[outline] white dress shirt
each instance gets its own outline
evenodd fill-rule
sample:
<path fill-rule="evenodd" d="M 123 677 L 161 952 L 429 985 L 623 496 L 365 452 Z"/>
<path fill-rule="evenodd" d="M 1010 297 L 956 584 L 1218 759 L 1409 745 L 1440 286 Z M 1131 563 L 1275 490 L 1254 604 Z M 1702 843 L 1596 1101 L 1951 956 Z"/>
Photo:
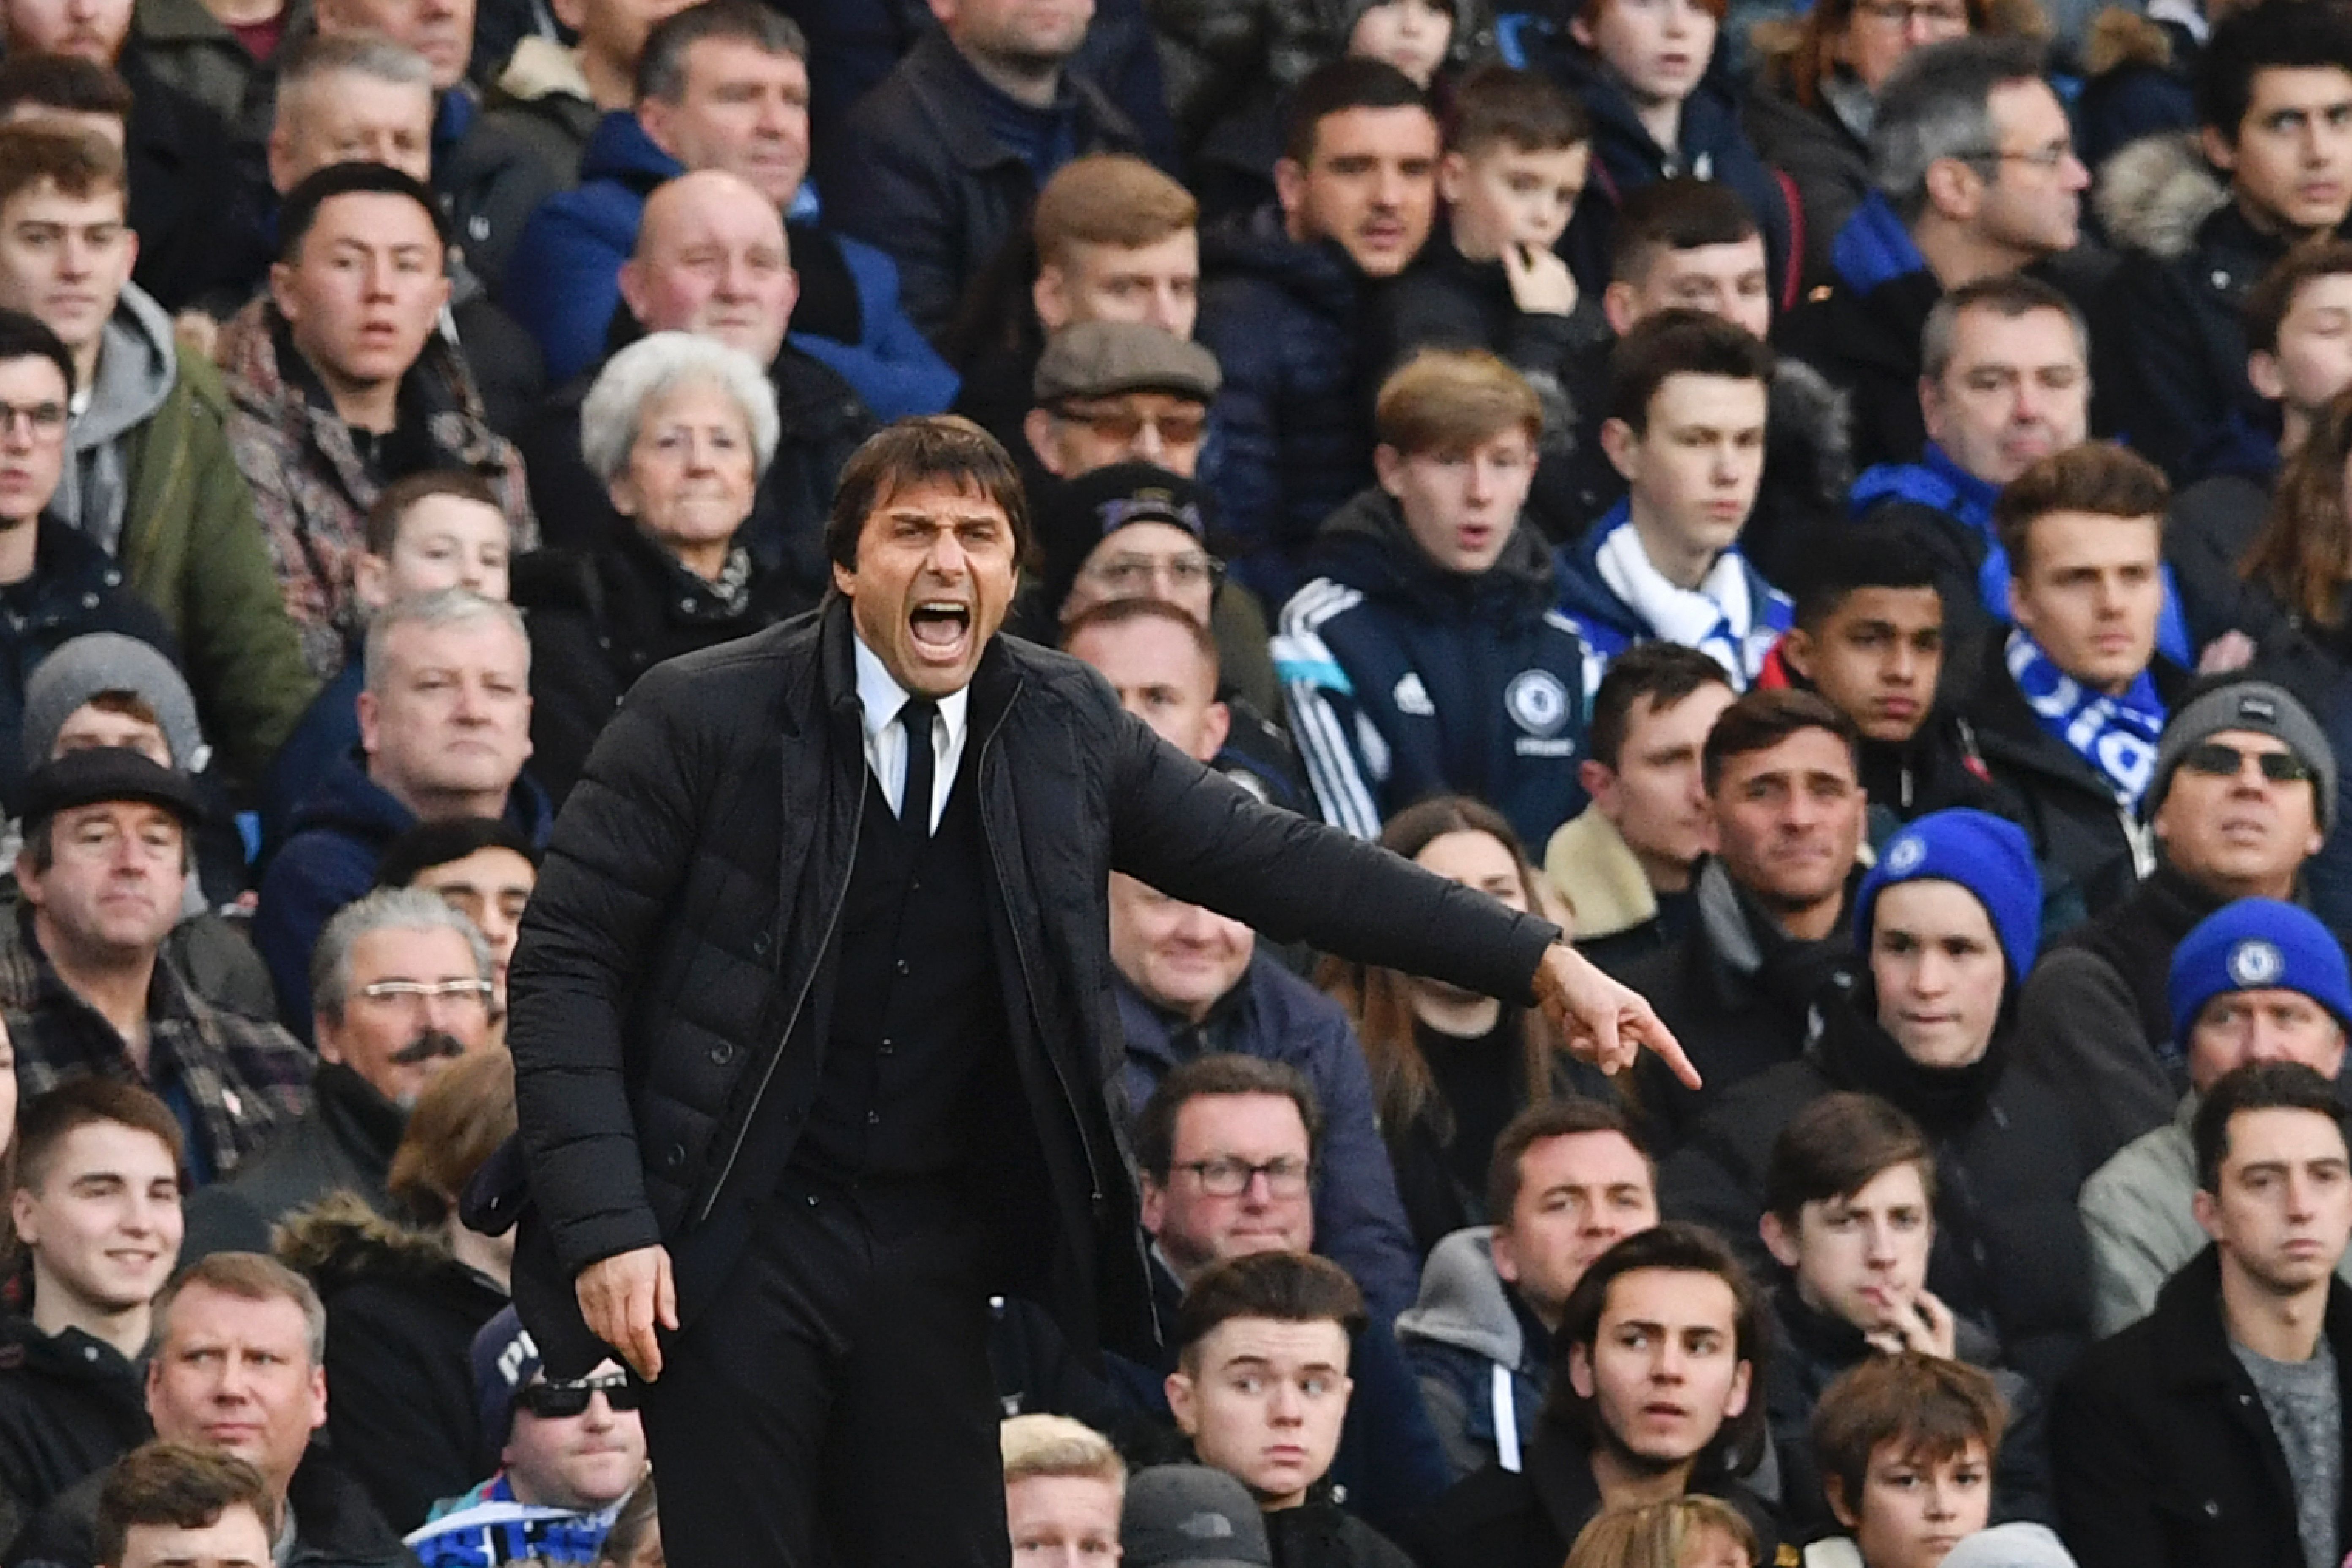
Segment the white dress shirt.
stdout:
<path fill-rule="evenodd" d="M 853 634 L 858 694 L 863 714 L 865 752 L 868 766 L 894 813 L 903 816 L 901 803 L 907 771 L 907 734 L 898 718 L 910 696 L 863 640 Z M 954 782 L 968 735 L 969 688 L 938 698 L 939 717 L 931 726 L 935 764 L 929 829 L 936 831 Z"/>

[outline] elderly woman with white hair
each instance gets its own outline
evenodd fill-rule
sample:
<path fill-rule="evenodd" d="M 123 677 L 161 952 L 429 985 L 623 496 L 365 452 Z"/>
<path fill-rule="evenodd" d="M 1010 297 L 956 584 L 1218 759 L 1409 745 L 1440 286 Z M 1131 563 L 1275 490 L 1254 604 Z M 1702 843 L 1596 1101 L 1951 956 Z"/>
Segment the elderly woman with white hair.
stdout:
<path fill-rule="evenodd" d="M 560 801 L 575 780 L 596 737 L 636 677 L 659 661 L 755 632 L 801 607 L 781 574 L 759 565 L 740 537 L 752 515 L 761 476 L 775 454 L 781 427 L 774 392 L 763 371 L 744 353 L 698 335 L 672 331 L 649 335 L 613 355 L 581 407 L 583 458 L 628 526 L 602 550 L 541 552 L 515 563 L 514 601 L 526 610 L 532 646 L 532 773 Z"/>

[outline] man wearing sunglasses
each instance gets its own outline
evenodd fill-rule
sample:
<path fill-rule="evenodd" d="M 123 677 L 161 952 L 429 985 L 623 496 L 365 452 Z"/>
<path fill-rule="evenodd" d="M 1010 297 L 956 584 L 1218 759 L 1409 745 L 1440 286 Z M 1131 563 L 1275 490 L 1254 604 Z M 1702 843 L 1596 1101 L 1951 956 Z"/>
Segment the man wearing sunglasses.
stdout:
<path fill-rule="evenodd" d="M 645 1475 L 646 1450 L 639 1410 L 641 1388 L 612 1360 L 580 1379 L 552 1379 L 545 1374 L 536 1346 L 511 1306 L 488 1322 L 473 1340 L 472 1355 L 483 1452 L 497 1451 L 500 1468 L 471 1490 L 436 1505 L 427 1521 L 405 1539 L 425 1568 L 482 1568 L 530 1558 L 551 1565 L 592 1563 L 622 1504 Z"/>
<path fill-rule="evenodd" d="M 1033 381 L 1034 403 L 1023 426 L 1034 460 L 1045 472 L 1066 481 L 1120 461 L 1145 461 L 1189 479 L 1194 476 L 1205 432 L 1208 405 L 1221 384 L 1217 362 L 1208 350 L 1150 323 L 1091 321 L 1066 326 L 1047 342 Z"/>
<path fill-rule="evenodd" d="M 2123 901 L 2055 942 L 2025 984 L 2017 1045 L 2020 1059 L 2055 1088 L 2069 1108 L 2079 1151 L 2093 1168 L 2132 1140 L 2170 1123 L 2189 1078 L 2189 1042 L 2177 1033 L 2166 984 L 2175 948 L 2199 922 L 2233 899 L 2294 899 L 2305 860 L 2318 850 L 2336 816 L 2337 766 L 2326 737 L 2309 712 L 2282 687 L 2238 679 L 2215 687 L 2179 708 L 2163 731 L 2142 808 L 2159 853 L 2157 870 Z"/>

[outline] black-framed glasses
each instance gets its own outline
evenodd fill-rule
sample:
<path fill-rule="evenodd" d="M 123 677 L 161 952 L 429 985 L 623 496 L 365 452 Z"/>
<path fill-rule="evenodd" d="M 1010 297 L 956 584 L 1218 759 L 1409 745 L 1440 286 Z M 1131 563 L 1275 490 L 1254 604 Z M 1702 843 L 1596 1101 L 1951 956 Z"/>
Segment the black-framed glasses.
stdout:
<path fill-rule="evenodd" d="M 2181 766 L 2201 774 L 2221 777 L 2235 777 L 2241 774 L 2250 754 L 2256 762 L 2264 779 L 2274 784 L 2308 783 L 2315 776 L 2310 765 L 2294 752 L 2286 750 L 2252 752 L 2221 742 L 2204 742 L 2190 747 L 2182 754 Z"/>
<path fill-rule="evenodd" d="M 66 404 L 51 401 L 45 401 L 35 404 L 21 405 L 0 402 L 0 433 L 12 433 L 21 422 L 33 437 L 43 440 L 56 439 L 65 433 L 69 418 L 69 412 Z"/>
<path fill-rule="evenodd" d="M 616 1412 L 637 1409 L 642 1400 L 642 1388 L 624 1372 L 574 1380 L 548 1380 L 529 1384 L 518 1392 L 517 1404 L 542 1419 L 563 1419 L 584 1415 L 594 1394 L 603 1392 L 610 1407 Z"/>
<path fill-rule="evenodd" d="M 1307 1163 L 1286 1157 L 1260 1163 L 1227 1157 L 1184 1163 L 1176 1168 L 1192 1173 L 1204 1192 L 1213 1196 L 1232 1197 L 1243 1195 L 1257 1177 L 1265 1176 L 1270 1195 L 1282 1198 L 1293 1198 L 1306 1194 L 1312 1168 Z"/>

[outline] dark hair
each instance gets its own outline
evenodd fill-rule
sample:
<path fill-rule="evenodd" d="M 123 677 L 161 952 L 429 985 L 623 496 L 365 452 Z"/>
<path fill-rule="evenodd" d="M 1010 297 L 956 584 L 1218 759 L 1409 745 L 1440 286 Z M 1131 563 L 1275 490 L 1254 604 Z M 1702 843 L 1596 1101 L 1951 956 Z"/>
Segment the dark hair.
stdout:
<path fill-rule="evenodd" d="M 2197 60 L 2194 99 L 2199 125 L 2214 130 L 2234 147 L 2252 99 L 2254 78 L 2263 70 L 2290 68 L 2352 69 L 2352 18 L 2333 5 L 2305 5 L 2298 0 L 2263 0 L 2257 5 L 2233 11 L 2215 25 Z"/>
<path fill-rule="evenodd" d="M 1314 158 L 1320 122 L 1329 116 L 1357 109 L 1429 108 L 1425 91 L 1393 65 L 1366 57 L 1346 56 L 1319 66 L 1300 81 L 1290 95 L 1282 155 L 1297 164 L 1307 165 Z"/>
<path fill-rule="evenodd" d="M 0 309 L 0 362 L 34 358 L 45 359 L 56 365 L 63 378 L 68 397 L 77 387 L 72 354 L 54 331 L 37 318 L 16 310 Z"/>
<path fill-rule="evenodd" d="M 1871 1457 L 1885 1445 L 1897 1444 L 1904 1458 L 1932 1465 L 1960 1458 L 1975 1442 L 1983 1444 L 1989 1467 L 1995 1457 L 2007 1419 L 2006 1405 L 1992 1379 L 1980 1370 L 1959 1362 L 1908 1351 L 1892 1354 L 1868 1354 L 1832 1381 L 1821 1396 L 1811 1423 L 1811 1443 L 1822 1485 L 1858 1515 Z"/>
<path fill-rule="evenodd" d="M 1710 795 L 1716 790 L 1727 764 L 1735 758 L 1769 750 L 1809 728 L 1823 730 L 1843 742 L 1858 773 L 1860 734 L 1851 717 L 1816 694 L 1790 688 L 1748 690 L 1723 711 L 1709 732 L 1702 751 L 1702 783 Z"/>
<path fill-rule="evenodd" d="M 0 205 L 46 184 L 53 186 L 61 195 L 76 201 L 113 195 L 127 202 L 128 183 L 124 156 L 109 139 L 70 123 L 36 117 L 26 121 L 0 122 Z"/>
<path fill-rule="evenodd" d="M 1611 660 L 1595 694 L 1588 735 L 1588 756 L 1613 771 L 1619 766 L 1636 701 L 1646 698 L 1652 710 L 1673 708 L 1710 683 L 1731 689 L 1730 679 L 1721 664 L 1706 654 L 1680 644 L 1660 641 L 1635 645 Z"/>
<path fill-rule="evenodd" d="M 1362 1292 L 1346 1271 L 1333 1262 L 1307 1252 L 1265 1251 L 1220 1260 L 1196 1278 L 1182 1298 L 1175 1316 L 1171 1346 L 1186 1361 L 1196 1345 L 1224 1322 L 1239 1318 L 1260 1318 L 1284 1322 L 1335 1321 L 1351 1340 L 1365 1328 L 1368 1317 Z"/>
<path fill-rule="evenodd" d="M 1718 181 L 1678 176 L 1647 184 L 1627 193 L 1616 217 L 1611 256 L 1610 280 L 1638 284 L 1662 253 L 1739 243 L 1761 234 L 1751 209 L 1734 188 Z"/>
<path fill-rule="evenodd" d="M 1310 1162 L 1319 1157 L 1323 1129 L 1322 1113 L 1312 1086 L 1301 1072 L 1286 1064 L 1233 1053 L 1211 1053 L 1180 1065 L 1162 1079 L 1136 1117 L 1134 1152 L 1139 1169 L 1164 1184 L 1170 1175 L 1178 1121 L 1182 1108 L 1192 1100 L 1210 1097 L 1259 1095 L 1289 1098 L 1297 1108 L 1307 1133 Z"/>
<path fill-rule="evenodd" d="M 2249 1062 L 2224 1074 L 2202 1095 L 2191 1127 L 2199 1187 L 2207 1194 L 2218 1194 L 2221 1168 L 2230 1153 L 2229 1125 L 2239 1113 L 2267 1110 L 2304 1110 L 2326 1117 L 2344 1134 L 2346 1111 L 2335 1084 L 2305 1063 L 2281 1061 Z"/>
<path fill-rule="evenodd" d="M 1468 155 L 1498 142 L 1524 153 L 1550 152 L 1585 144 L 1592 139 L 1591 119 L 1580 101 L 1541 73 L 1491 61 L 1470 71 L 1455 85 L 1443 140 L 1445 150 Z"/>
<path fill-rule="evenodd" d="M 68 113 L 109 115 L 127 121 L 133 105 L 133 93 L 124 79 L 113 68 L 77 56 L 27 53 L 10 55 L 0 62 L 0 117 L 26 105 Z"/>
<path fill-rule="evenodd" d="M 98 1496 L 92 1531 L 93 1561 L 109 1568 L 121 1568 L 130 1531 L 142 1525 L 200 1529 L 216 1522 L 227 1510 L 241 1506 L 252 1510 L 266 1539 L 275 1531 L 275 1509 L 265 1480 L 253 1464 L 229 1452 L 176 1443 L 152 1440 L 123 1455 L 108 1471 Z"/>
<path fill-rule="evenodd" d="M 2122 447 L 2105 441 L 2088 441 L 2038 459 L 2001 490 L 1993 506 L 1993 520 L 1998 538 L 2010 557 L 2012 573 L 2022 574 L 2028 566 L 2032 523 L 2052 512 L 2071 511 L 2127 519 L 2147 519 L 2159 530 L 2170 502 L 2171 489 L 2161 469 L 2144 458 Z"/>
<path fill-rule="evenodd" d="M 1774 376 L 1773 355 L 1765 343 L 1744 328 L 1712 314 L 1673 308 L 1646 318 L 1624 335 L 1610 355 L 1607 416 L 1623 421 L 1637 434 L 1645 433 L 1650 407 L 1663 383 L 1675 374 L 1693 374 L 1757 382 L 1769 391 Z"/>
<path fill-rule="evenodd" d="M 408 474 L 386 486 L 368 510 L 364 528 L 364 547 L 369 555 L 389 557 L 396 544 L 401 526 L 410 510 L 420 502 L 434 496 L 447 496 L 488 507 L 504 514 L 497 495 L 482 474 L 467 469 L 440 468 Z"/>
<path fill-rule="evenodd" d="M 2246 296 L 2242 313 L 2246 329 L 2248 348 L 2251 352 L 2276 353 L 2281 327 L 2304 286 L 2321 278 L 2352 274 L 2352 243 L 2327 236 L 2294 246 L 2262 275 Z"/>
<path fill-rule="evenodd" d="M 637 58 L 633 85 L 635 102 L 655 99 L 673 105 L 682 100 L 686 89 L 687 55 L 695 44 L 714 38 L 748 43 L 770 55 L 789 55 L 805 61 L 810 52 L 804 32 L 794 20 L 772 6 L 747 0 L 702 0 L 664 18 L 649 29 Z"/>
<path fill-rule="evenodd" d="M 445 247 L 448 241 L 447 228 L 435 193 L 426 185 L 404 171 L 373 162 L 346 162 L 325 166 L 304 177 L 285 195 L 279 207 L 278 261 L 291 265 L 299 256 L 302 245 L 325 203 L 341 196 L 363 194 L 407 196 L 426 213 L 437 237 Z"/>
<path fill-rule="evenodd" d="M 167 1149 L 175 1172 L 184 1166 L 185 1135 L 176 1114 L 152 1092 L 135 1085 L 103 1077 L 87 1076 L 67 1080 L 29 1100 L 16 1121 L 13 1153 L 16 1162 L 15 1188 L 37 1191 L 47 1181 L 60 1146 L 75 1131 L 95 1124 L 118 1124 L 153 1136 Z"/>
<path fill-rule="evenodd" d="M 1793 575 L 1794 625 L 1810 632 L 1817 632 L 1853 593 L 1866 589 L 1937 590 L 1941 600 L 1941 586 L 1930 552 L 1916 531 L 1905 522 L 1871 522 L 1858 526 L 1835 521 L 1816 530 L 1811 539 L 1814 547 L 1803 552 Z"/>
<path fill-rule="evenodd" d="M 905 488 L 942 483 L 976 492 L 1003 510 L 1011 526 L 1016 561 L 1028 561 L 1034 536 L 1031 516 L 1018 468 L 1002 445 L 981 426 L 955 415 L 940 415 L 904 418 L 883 428 L 856 447 L 840 472 L 825 527 L 824 544 L 830 562 L 854 571 L 859 540 L 868 516 Z"/>
<path fill-rule="evenodd" d="M 1591 1264 L 1567 1297 L 1554 1338 L 1554 1373 L 1544 1408 L 1544 1418 L 1591 1446 L 1595 1436 L 1591 1402 L 1578 1393 L 1566 1367 L 1569 1347 L 1583 1346 L 1589 1356 L 1598 1336 L 1612 1287 L 1620 1278 L 1637 1271 L 1654 1270 L 1711 1276 L 1723 1281 L 1734 1298 L 1735 1353 L 1751 1365 L 1750 1387 L 1759 1394 L 1766 1385 L 1765 1364 L 1770 1346 L 1766 1301 L 1732 1249 L 1710 1229 L 1694 1223 L 1670 1220 L 1621 1239 Z M 1762 1455 L 1765 1400 L 1751 1394 L 1742 1414 L 1727 1420 L 1702 1460 L 1711 1456 L 1731 1470 L 1752 1466 Z"/>
<path fill-rule="evenodd" d="M 394 839 L 379 858 L 373 886 L 380 889 L 409 887 L 425 870 L 459 860 L 485 849 L 505 849 L 522 857 L 535 868 L 541 865 L 541 851 L 529 837 L 499 818 L 462 817 L 418 823 Z"/>
<path fill-rule="evenodd" d="M 1319 964 L 1316 980 L 1349 1012 L 1370 1074 L 1376 1117 L 1392 1138 L 1426 1116 L 1442 1140 L 1450 1143 L 1455 1130 L 1451 1108 L 1444 1101 L 1422 1048 L 1408 991 L 1412 978 L 1402 972 L 1331 956 Z M 1517 867 L 1522 898 L 1530 911 L 1542 909 L 1537 876 L 1509 820 L 1486 804 L 1466 795 L 1439 795 L 1408 807 L 1388 819 L 1380 838 L 1381 847 L 1412 860 L 1433 839 L 1456 831 L 1484 834 L 1501 845 Z M 1538 1009 L 1527 1008 L 1518 1042 L 1518 1093 L 1526 1103 L 1551 1099 L 1566 1047 Z"/>
<path fill-rule="evenodd" d="M 1643 1159 L 1655 1185 L 1656 1162 L 1623 1109 L 1617 1102 L 1580 1095 L 1571 1095 L 1530 1105 L 1516 1114 L 1496 1137 L 1488 1163 L 1486 1198 L 1489 1220 L 1499 1228 L 1508 1226 L 1522 1184 L 1521 1160 L 1535 1144 L 1555 1138 L 1605 1133 L 1620 1135 Z"/>
<path fill-rule="evenodd" d="M 1917 1123 L 1903 1110 L 1875 1095 L 1850 1090 L 1827 1094 L 1799 1110 L 1774 1140 L 1764 1175 L 1763 1210 L 1793 1228 L 1805 1205 L 1852 1196 L 1887 1170 L 1906 1163 L 1916 1165 L 1930 1205 L 1936 1197 L 1935 1161 L 1931 1147 Z"/>
<path fill-rule="evenodd" d="M 2315 420 L 2302 445 L 2285 460 L 2276 479 L 2264 522 L 2237 566 L 2241 577 L 2265 586 L 2284 605 L 2317 626 L 2334 628 L 2344 621 L 2343 589 L 2352 579 L 2352 519 L 2347 519 L 2344 503 L 2345 477 L 2352 460 L 2352 388 L 2336 395 Z"/>

